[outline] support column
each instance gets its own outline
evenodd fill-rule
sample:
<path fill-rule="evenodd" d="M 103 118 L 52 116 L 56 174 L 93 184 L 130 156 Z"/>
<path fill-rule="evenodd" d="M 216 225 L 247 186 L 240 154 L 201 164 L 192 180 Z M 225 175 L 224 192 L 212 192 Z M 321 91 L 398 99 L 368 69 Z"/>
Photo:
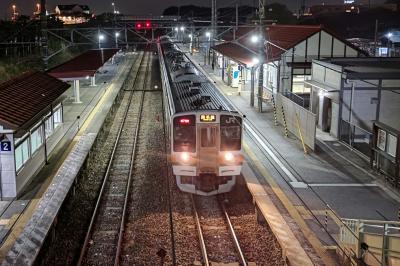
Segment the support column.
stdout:
<path fill-rule="evenodd" d="M 96 86 L 95 81 L 95 76 L 94 74 L 91 78 L 91 85 L 89 86 Z"/>
<path fill-rule="evenodd" d="M 251 69 L 251 84 L 250 101 L 250 106 L 253 107 L 254 107 L 254 97 L 255 81 L 255 70 L 253 66 Z"/>
<path fill-rule="evenodd" d="M 128 42 L 127 33 L 127 29 L 125 25 L 124 33 L 125 37 L 126 49 L 128 50 L 129 47 Z"/>
<path fill-rule="evenodd" d="M 264 65 L 261 63 L 259 66 L 259 70 L 258 87 L 258 112 L 262 113 L 260 112 L 264 111 L 262 110 L 262 106 L 263 88 L 263 83 L 264 69 Z"/>
<path fill-rule="evenodd" d="M 221 76 L 222 80 L 223 81 L 224 81 L 225 67 L 225 58 L 226 57 L 222 56 L 222 66 L 221 70 L 222 78 Z"/>
<path fill-rule="evenodd" d="M 79 80 L 74 80 L 74 90 L 75 98 L 74 103 L 81 103 L 80 98 L 80 85 Z"/>

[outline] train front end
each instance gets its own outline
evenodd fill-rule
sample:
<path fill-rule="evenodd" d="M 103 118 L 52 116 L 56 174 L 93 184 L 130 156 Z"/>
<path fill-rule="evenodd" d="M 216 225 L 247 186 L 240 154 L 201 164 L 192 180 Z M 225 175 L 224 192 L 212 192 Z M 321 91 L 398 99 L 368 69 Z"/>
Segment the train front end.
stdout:
<path fill-rule="evenodd" d="M 208 196 L 228 192 L 232 189 L 236 182 L 236 176 L 240 175 L 243 161 L 242 148 L 242 118 L 239 114 L 222 111 L 208 112 L 202 112 L 199 111 L 175 114 L 172 118 L 171 158 L 172 162 L 173 173 L 176 177 L 177 184 L 180 190 L 190 193 Z"/>

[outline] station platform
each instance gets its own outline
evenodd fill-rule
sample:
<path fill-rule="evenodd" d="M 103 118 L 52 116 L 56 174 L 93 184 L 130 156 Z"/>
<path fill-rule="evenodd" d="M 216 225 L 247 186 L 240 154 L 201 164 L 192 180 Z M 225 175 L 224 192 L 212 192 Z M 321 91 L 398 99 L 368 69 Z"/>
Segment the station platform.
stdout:
<path fill-rule="evenodd" d="M 132 54 L 120 54 L 115 57 L 114 63 L 106 63 L 97 74 L 97 86 L 91 86 L 89 80 L 81 85 L 81 104 L 73 103 L 73 87 L 66 92 L 67 98 L 63 101 L 64 111 L 63 136 L 49 157 L 49 161 L 26 188 L 18 199 L 0 202 L 0 240 L 2 244 L 0 250 L 0 258 L 4 265 L 23 265 L 32 264 L 35 256 L 39 250 L 36 249 L 44 240 L 55 216 L 86 158 L 95 139 L 126 78 L 136 55 Z"/>
<path fill-rule="evenodd" d="M 246 115 L 246 120 L 262 142 L 257 141 L 247 133 L 249 129 L 245 128 L 244 148 L 248 165 L 255 174 L 268 185 L 267 190 L 278 209 L 285 217 L 298 238 L 302 236 L 307 239 L 308 244 L 326 264 L 332 263 L 332 249 L 336 249 L 339 241 L 340 228 L 343 224 L 340 217 L 359 219 L 397 220 L 397 214 L 400 201 L 399 195 L 383 184 L 379 175 L 370 170 L 368 161 L 360 155 L 339 141 L 328 138 L 317 137 L 315 152 L 305 154 L 300 140 L 293 135 L 285 136 L 283 127 L 274 123 L 273 106 L 263 102 L 263 112 L 259 113 L 256 108 L 250 106 L 250 91 L 246 88 L 239 93 L 237 88 L 230 87 L 221 78 L 221 70 L 204 64 L 204 55 L 199 53 L 189 54 L 187 48 L 181 47 L 191 59 L 207 75 L 242 114 Z M 276 161 L 269 155 L 267 149 L 275 151 Z M 293 226 L 294 221 L 297 225 Z"/>

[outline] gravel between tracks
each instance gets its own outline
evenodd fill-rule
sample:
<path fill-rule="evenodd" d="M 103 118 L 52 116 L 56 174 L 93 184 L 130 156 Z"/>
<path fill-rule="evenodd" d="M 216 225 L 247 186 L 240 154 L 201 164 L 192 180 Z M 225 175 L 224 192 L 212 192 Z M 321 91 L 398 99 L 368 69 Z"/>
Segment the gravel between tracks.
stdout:
<path fill-rule="evenodd" d="M 173 208 L 173 219 L 175 238 L 175 242 L 177 265 L 192 265 L 196 263 L 199 266 L 202 259 L 200 250 L 198 237 L 196 231 L 196 225 L 193 217 L 193 213 L 190 195 L 182 192 L 177 187 L 174 176 L 170 175 L 171 185 L 171 200 Z"/>
<path fill-rule="evenodd" d="M 237 185 L 234 190 L 227 194 L 228 204 L 225 205 L 229 215 L 245 257 L 247 262 L 254 262 L 258 265 L 284 265 L 284 261 L 282 258 L 282 250 L 276 238 L 267 224 L 261 224 L 257 222 L 257 218 L 255 212 L 255 208 L 252 202 L 252 197 L 246 187 Z"/>
<path fill-rule="evenodd" d="M 161 259 L 157 254 L 161 249 L 166 252 L 164 262 L 167 265 L 172 265 L 172 248 L 170 226 L 169 221 L 167 179 L 167 158 L 165 152 L 162 94 L 161 90 L 145 91 L 144 110 L 141 125 L 139 132 L 137 151 L 132 179 L 130 198 L 128 206 L 128 213 L 125 225 L 122 250 L 121 251 L 121 265 L 155 265 L 160 264 Z M 145 89 L 150 90 L 161 83 L 159 77 L 158 60 L 153 59 L 153 69 L 152 74 L 148 81 Z"/>

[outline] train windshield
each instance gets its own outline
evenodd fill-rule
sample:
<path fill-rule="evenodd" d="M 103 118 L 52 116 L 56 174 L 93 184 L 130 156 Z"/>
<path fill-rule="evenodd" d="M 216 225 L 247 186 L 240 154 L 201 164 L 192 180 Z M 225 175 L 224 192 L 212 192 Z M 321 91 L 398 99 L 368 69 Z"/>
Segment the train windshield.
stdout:
<path fill-rule="evenodd" d="M 242 119 L 239 117 L 228 115 L 221 115 L 220 121 L 221 137 L 221 142 L 220 149 L 221 151 L 236 150 L 240 150 L 241 148 L 241 135 Z"/>
<path fill-rule="evenodd" d="M 206 128 L 202 128 L 201 131 L 201 147 L 214 147 L 216 146 L 216 142 L 217 128 L 215 127 L 208 127 Z"/>
<path fill-rule="evenodd" d="M 174 127 L 173 132 L 173 150 L 176 152 L 196 152 L 196 136 L 195 115 L 190 115 L 186 116 L 175 117 L 173 123 Z"/>

